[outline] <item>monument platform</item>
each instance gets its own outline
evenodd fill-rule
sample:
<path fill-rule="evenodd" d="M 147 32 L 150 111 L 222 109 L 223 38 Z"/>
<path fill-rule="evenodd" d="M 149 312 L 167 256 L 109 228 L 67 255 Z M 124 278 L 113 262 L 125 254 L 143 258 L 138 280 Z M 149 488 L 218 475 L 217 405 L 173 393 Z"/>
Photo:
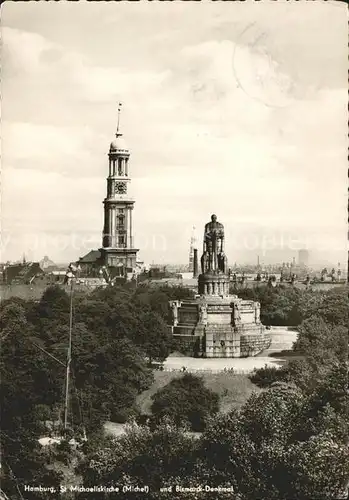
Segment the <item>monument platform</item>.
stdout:
<path fill-rule="evenodd" d="M 237 358 L 242 357 L 255 356 L 270 346 L 271 340 L 270 335 L 260 321 L 260 303 L 239 299 L 235 294 L 226 296 L 199 296 L 193 300 L 177 301 L 171 301 L 170 305 L 172 312 L 172 322 L 170 329 L 173 337 L 179 341 L 179 345 L 185 354 L 197 357 Z"/>

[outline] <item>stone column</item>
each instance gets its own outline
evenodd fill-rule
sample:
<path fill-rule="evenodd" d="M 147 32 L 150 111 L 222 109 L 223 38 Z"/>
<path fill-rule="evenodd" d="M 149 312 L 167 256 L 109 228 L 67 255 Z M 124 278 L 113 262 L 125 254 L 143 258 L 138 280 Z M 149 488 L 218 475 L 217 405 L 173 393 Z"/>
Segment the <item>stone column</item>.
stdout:
<path fill-rule="evenodd" d="M 111 245 L 113 248 L 116 244 L 115 239 L 115 210 L 114 206 L 111 206 L 110 211 L 110 227 L 111 241 Z"/>
<path fill-rule="evenodd" d="M 129 217 L 130 221 L 129 228 L 129 248 L 133 248 L 133 237 L 132 230 L 133 232 L 132 223 L 132 214 L 133 208 L 131 205 L 129 212 Z"/>

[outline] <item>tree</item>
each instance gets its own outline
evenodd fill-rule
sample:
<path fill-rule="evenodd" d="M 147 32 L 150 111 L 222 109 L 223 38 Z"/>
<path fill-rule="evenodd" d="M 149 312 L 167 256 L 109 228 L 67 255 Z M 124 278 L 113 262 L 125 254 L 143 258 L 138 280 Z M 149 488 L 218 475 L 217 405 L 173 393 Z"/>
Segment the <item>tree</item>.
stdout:
<path fill-rule="evenodd" d="M 285 455 L 285 467 L 292 497 L 300 500 L 327 499 L 341 498 L 344 492 L 345 485 L 348 475 L 348 470 L 347 465 L 349 461 L 349 457 L 348 446 L 344 444 L 339 444 L 324 432 L 324 433 L 311 437 L 308 441 L 294 443 L 290 446 Z"/>
<path fill-rule="evenodd" d="M 249 377 L 252 382 L 257 386 L 262 388 L 271 386 L 274 382 L 284 382 L 288 380 L 288 374 L 287 370 L 283 367 L 275 366 L 270 366 L 266 365 L 263 367 L 258 369 L 254 369 L 252 373 L 251 373 Z"/>
<path fill-rule="evenodd" d="M 15 300 L 7 301 L 0 306 L 0 320 L 3 334 L 1 366 L 2 385 L 1 389 L 2 431 L 1 438 L 4 461 L 8 464 L 6 479 L 11 497 L 15 498 L 12 473 L 24 484 L 35 483 L 35 478 L 40 476 L 44 481 L 50 475 L 45 467 L 46 460 L 41 456 L 37 438 L 47 433 L 44 421 L 58 418 L 57 407 L 62 408 L 62 394 L 65 378 L 64 366 L 69 334 L 69 296 L 57 287 L 50 287 L 44 294 L 40 302 L 36 304 Z M 104 421 L 123 412 L 123 419 L 134 413 L 135 399 L 138 394 L 149 387 L 153 379 L 151 370 L 147 368 L 143 353 L 131 340 L 136 334 L 139 324 L 129 289 L 119 292 L 107 293 L 97 292 L 89 297 L 73 296 L 74 313 L 73 317 L 70 409 L 70 419 L 76 423 L 74 431 L 83 420 L 88 431 L 97 432 Z M 63 366 L 52 358 L 50 354 L 63 362 Z M 91 309 L 97 318 L 91 317 Z"/>
<path fill-rule="evenodd" d="M 93 409 L 98 410 L 100 422 L 115 418 L 123 410 L 132 408 L 138 394 L 149 387 L 153 379 L 152 371 L 147 368 L 142 355 L 129 339 L 115 340 L 107 344 L 97 346 L 92 352 L 88 349 L 91 344 L 89 338 L 83 338 L 73 357 L 73 364 L 75 376 L 76 386 L 81 395 L 85 413 L 90 426 L 95 427 L 96 414 L 92 420 L 88 418 L 89 414 L 93 415 Z"/>
<path fill-rule="evenodd" d="M 335 418 L 333 412 L 327 410 L 317 417 L 317 425 L 312 428 L 312 434 L 306 436 L 302 433 L 311 404 L 311 399 L 304 395 L 301 390 L 293 385 L 278 384 L 265 391 L 251 397 L 242 408 L 240 412 L 234 411 L 216 418 L 205 431 L 200 441 L 198 455 L 206 457 L 206 468 L 216 471 L 217 482 L 232 478 L 235 491 L 247 500 L 280 500 L 292 498 L 307 500 L 317 498 L 332 499 L 343 489 L 347 473 L 345 464 L 348 459 L 348 448 L 345 442 L 339 440 L 335 428 Z"/>
<path fill-rule="evenodd" d="M 145 312 L 139 316 L 139 321 L 141 325 L 135 333 L 134 338 L 134 342 L 143 349 L 149 360 L 149 364 L 151 365 L 153 360 L 160 362 L 163 362 L 168 356 L 170 352 L 171 338 L 169 334 L 167 325 L 160 315 L 150 310 Z"/>
<path fill-rule="evenodd" d="M 35 330 L 27 321 L 24 308 L 17 303 L 7 303 L 1 309 L 1 323 L 3 332 L 1 368 L 1 437 L 3 472 L 2 486 L 14 500 L 20 497 L 18 491 L 18 485 L 30 484 L 43 484 L 47 481 L 52 481 L 50 485 L 59 483 L 59 476 L 48 471 L 37 440 L 40 435 L 45 429 L 43 419 L 50 414 L 53 404 L 61 394 L 61 389 L 58 379 L 52 373 L 52 360 L 44 355 L 33 343 Z M 26 496 L 31 499 L 39 498 L 38 494 L 31 493 Z"/>
<path fill-rule="evenodd" d="M 341 325 L 347 328 L 348 320 L 348 295 L 346 287 L 341 287 L 332 289 L 326 292 L 312 292 L 314 291 L 304 292 L 300 299 L 299 307 L 301 316 L 303 320 L 307 319 L 313 316 L 321 317 L 326 322 L 332 324 Z"/>
<path fill-rule="evenodd" d="M 191 374 L 187 374 L 182 377 L 174 379 L 168 384 L 158 391 L 153 397 L 153 403 L 150 410 L 159 422 L 165 417 L 169 417 L 179 426 L 189 422 L 193 431 L 201 431 L 205 427 L 208 420 L 211 416 L 218 412 L 219 406 L 219 398 L 218 394 L 206 388 L 202 379 Z"/>
<path fill-rule="evenodd" d="M 149 486 L 149 491 L 145 497 L 150 500 L 185 500 L 189 498 L 217 500 L 225 499 L 238 500 L 231 493 L 227 494 L 216 492 L 208 493 L 204 491 L 199 491 L 194 495 L 187 492 L 176 491 L 176 485 L 195 488 L 196 489 L 203 488 L 205 484 L 214 485 L 215 483 L 209 475 L 211 471 L 202 468 L 204 461 L 198 461 L 196 439 L 188 435 L 184 430 L 171 425 L 168 421 L 163 421 L 153 430 L 146 426 L 129 425 L 124 436 L 106 441 L 89 454 L 78 466 L 77 472 L 82 475 L 84 485 L 104 484 L 138 486 L 145 485 Z M 120 497 L 120 493 L 108 493 L 104 498 L 111 499 Z M 125 493 L 121 496 L 126 499 L 134 499 L 136 493 Z M 171 492 L 159 491 L 165 487 L 173 487 Z M 87 500 L 89 496 L 82 494 L 78 498 L 82 500 Z"/>
<path fill-rule="evenodd" d="M 165 285 L 157 288 L 153 288 L 143 284 L 136 289 L 132 300 L 138 305 L 147 305 L 155 312 L 159 314 L 165 320 L 167 320 L 168 312 L 168 304 L 170 300 L 191 300 L 194 296 L 194 292 L 187 288 L 180 286 L 171 286 Z"/>
<path fill-rule="evenodd" d="M 251 300 L 260 302 L 261 306 L 261 319 L 264 324 L 269 325 L 275 325 L 296 326 L 301 320 L 298 304 L 301 293 L 297 288 L 280 285 L 276 287 L 273 287 L 265 285 L 259 285 L 258 287 L 250 289 L 244 289 L 237 291 L 238 296 L 246 300 Z"/>

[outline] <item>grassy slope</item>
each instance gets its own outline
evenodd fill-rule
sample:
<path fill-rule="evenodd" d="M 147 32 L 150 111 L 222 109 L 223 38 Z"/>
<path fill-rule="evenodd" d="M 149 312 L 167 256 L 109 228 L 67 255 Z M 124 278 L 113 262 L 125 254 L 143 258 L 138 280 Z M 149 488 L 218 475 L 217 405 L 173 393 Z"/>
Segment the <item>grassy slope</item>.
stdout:
<path fill-rule="evenodd" d="M 224 372 L 218 373 L 208 373 L 206 372 L 201 375 L 205 382 L 206 387 L 218 393 L 221 398 L 221 411 L 226 413 L 230 409 L 240 407 L 246 401 L 253 391 L 261 391 L 249 379 L 247 375 L 241 374 L 232 374 Z M 151 413 L 150 409 L 152 402 L 151 396 L 155 394 L 158 390 L 166 385 L 173 379 L 183 376 L 183 373 L 173 372 L 168 372 L 154 371 L 155 380 L 151 387 L 137 397 L 137 401 L 142 413 Z"/>

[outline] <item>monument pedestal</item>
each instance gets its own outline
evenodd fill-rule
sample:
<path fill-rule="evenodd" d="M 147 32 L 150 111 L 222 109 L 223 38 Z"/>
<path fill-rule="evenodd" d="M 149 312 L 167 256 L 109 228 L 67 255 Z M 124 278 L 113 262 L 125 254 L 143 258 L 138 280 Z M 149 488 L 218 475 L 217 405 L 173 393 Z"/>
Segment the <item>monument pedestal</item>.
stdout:
<path fill-rule="evenodd" d="M 208 272 L 199 275 L 198 280 L 198 290 L 200 295 L 217 296 L 229 296 L 229 278 L 226 274 L 217 272 L 219 273 Z"/>
<path fill-rule="evenodd" d="M 197 357 L 216 358 L 235 358 L 253 356 L 270 346 L 270 336 L 260 322 L 259 317 L 259 304 L 254 302 L 242 300 L 235 295 L 224 296 L 201 296 L 192 300 L 178 301 L 171 301 L 172 317 L 171 332 L 174 338 L 179 341 L 179 347 L 185 354 Z M 175 308 L 177 321 L 173 323 L 173 312 Z"/>

